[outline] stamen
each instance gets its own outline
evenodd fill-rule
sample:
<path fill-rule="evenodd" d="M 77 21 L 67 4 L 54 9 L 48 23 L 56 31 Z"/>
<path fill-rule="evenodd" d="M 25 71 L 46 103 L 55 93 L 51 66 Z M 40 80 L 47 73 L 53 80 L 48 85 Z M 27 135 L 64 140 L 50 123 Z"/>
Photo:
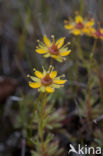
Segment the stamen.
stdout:
<path fill-rule="evenodd" d="M 40 41 L 39 44 L 42 46 L 44 46 L 43 42 Z"/>
<path fill-rule="evenodd" d="M 77 11 L 75 11 L 75 15 L 78 15 L 80 13 Z"/>
<path fill-rule="evenodd" d="M 48 71 L 50 74 L 53 70 L 54 68 L 51 64 Z"/>
<path fill-rule="evenodd" d="M 44 67 L 42 66 L 43 71 L 45 71 Z"/>
<path fill-rule="evenodd" d="M 66 43 L 69 45 L 72 43 L 70 42 Z"/>
<path fill-rule="evenodd" d="M 64 20 L 64 24 L 68 24 L 69 22 L 69 20 Z"/>
<path fill-rule="evenodd" d="M 63 78 L 65 77 L 65 74 L 62 75 L 58 77 Z"/>
<path fill-rule="evenodd" d="M 30 76 L 28 73 L 27 77 L 31 77 Z"/>
<path fill-rule="evenodd" d="M 68 42 L 62 47 L 64 48 L 71 44 L 72 43 Z"/>
<path fill-rule="evenodd" d="M 53 44 L 55 44 L 55 39 L 54 35 L 51 35 L 52 41 L 53 39 Z"/>
<path fill-rule="evenodd" d="M 36 71 L 35 67 L 34 69 L 33 67 L 33 71 Z"/>

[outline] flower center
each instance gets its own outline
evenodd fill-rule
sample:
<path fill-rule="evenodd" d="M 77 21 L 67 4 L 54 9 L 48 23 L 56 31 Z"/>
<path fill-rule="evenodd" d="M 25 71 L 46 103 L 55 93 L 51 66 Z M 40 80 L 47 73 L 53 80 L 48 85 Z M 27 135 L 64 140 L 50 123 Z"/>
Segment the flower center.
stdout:
<path fill-rule="evenodd" d="M 76 24 L 75 28 L 79 29 L 83 29 L 84 28 L 84 24 L 80 22 Z"/>
<path fill-rule="evenodd" d="M 49 48 L 49 52 L 54 55 L 59 55 L 59 51 L 56 45 L 54 44 Z"/>
<path fill-rule="evenodd" d="M 52 79 L 51 79 L 49 74 L 47 73 L 45 77 L 42 78 L 41 83 L 46 86 L 50 85 L 51 83 L 52 85 Z"/>
<path fill-rule="evenodd" d="M 95 34 L 97 37 L 103 37 L 103 33 L 100 33 L 102 32 L 98 29 Z"/>

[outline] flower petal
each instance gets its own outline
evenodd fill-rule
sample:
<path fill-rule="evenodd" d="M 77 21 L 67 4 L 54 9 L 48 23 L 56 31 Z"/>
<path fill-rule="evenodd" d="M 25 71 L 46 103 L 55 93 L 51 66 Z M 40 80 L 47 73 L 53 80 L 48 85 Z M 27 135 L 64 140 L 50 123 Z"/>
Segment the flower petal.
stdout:
<path fill-rule="evenodd" d="M 94 25 L 95 24 L 93 18 L 91 21 L 87 21 L 85 24 L 86 27 L 90 27 Z"/>
<path fill-rule="evenodd" d="M 57 75 L 57 71 L 52 71 L 50 74 L 50 76 L 51 78 L 55 78 Z"/>
<path fill-rule="evenodd" d="M 52 55 L 50 56 L 55 59 L 59 62 L 62 62 L 63 60 L 61 56 L 59 55 L 60 56 Z"/>
<path fill-rule="evenodd" d="M 53 93 L 54 91 L 54 89 L 50 87 L 46 87 L 46 91 L 49 93 Z"/>
<path fill-rule="evenodd" d="M 43 86 L 41 86 L 39 90 L 42 92 L 45 92 L 45 87 Z"/>
<path fill-rule="evenodd" d="M 54 83 L 59 84 L 63 84 L 67 81 L 65 80 L 54 80 Z"/>
<path fill-rule="evenodd" d="M 39 83 L 29 82 L 29 86 L 32 88 L 39 88 L 41 84 Z"/>
<path fill-rule="evenodd" d="M 44 54 L 47 53 L 48 50 L 46 49 L 36 49 L 36 52 L 40 54 Z"/>
<path fill-rule="evenodd" d="M 69 24 L 64 26 L 66 30 L 67 29 L 73 29 L 74 27 L 74 25 L 73 24 Z"/>
<path fill-rule="evenodd" d="M 44 35 L 43 39 L 45 44 L 49 47 L 52 45 L 50 40 L 48 39 L 46 35 Z"/>
<path fill-rule="evenodd" d="M 32 76 L 28 76 L 32 79 L 31 80 L 38 82 L 40 82 L 40 79 L 36 77 Z"/>
<path fill-rule="evenodd" d="M 57 55 L 51 55 L 51 57 L 56 59 L 60 56 Z"/>
<path fill-rule="evenodd" d="M 75 18 L 75 22 L 78 23 L 82 23 L 83 22 L 83 18 L 79 15 L 78 14 Z"/>
<path fill-rule="evenodd" d="M 43 75 L 40 71 L 36 71 L 34 72 L 37 77 L 41 79 L 42 77 L 43 79 Z"/>
<path fill-rule="evenodd" d="M 68 48 L 64 45 L 65 46 L 61 48 L 60 47 L 59 52 L 63 52 L 68 51 Z"/>
<path fill-rule="evenodd" d="M 71 50 L 67 50 L 69 51 L 61 52 L 60 55 L 62 56 L 66 56 L 70 54 Z"/>
<path fill-rule="evenodd" d="M 65 40 L 64 36 L 63 38 L 61 38 L 58 40 L 57 40 L 56 44 L 58 48 L 61 48 L 63 46 L 64 42 L 64 38 Z"/>
<path fill-rule="evenodd" d="M 100 28 L 100 31 L 103 35 L 103 28 Z"/>
<path fill-rule="evenodd" d="M 75 29 L 71 32 L 75 35 L 77 35 L 82 34 L 80 30 L 76 29 Z"/>
<path fill-rule="evenodd" d="M 52 84 L 51 87 L 56 88 L 60 88 L 62 86 L 57 84 Z"/>
<path fill-rule="evenodd" d="M 63 37 L 61 38 L 56 41 L 56 45 L 59 47 L 60 44 L 62 46 L 64 43 L 64 39 L 66 38 Z"/>
<path fill-rule="evenodd" d="M 43 56 L 46 58 L 50 57 L 50 53 L 48 53 Z"/>

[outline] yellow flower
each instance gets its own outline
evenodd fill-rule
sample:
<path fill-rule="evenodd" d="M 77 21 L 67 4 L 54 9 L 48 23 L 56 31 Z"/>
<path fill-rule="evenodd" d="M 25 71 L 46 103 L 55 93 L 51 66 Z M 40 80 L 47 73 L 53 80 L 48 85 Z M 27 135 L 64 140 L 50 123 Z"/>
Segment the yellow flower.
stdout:
<path fill-rule="evenodd" d="M 103 28 L 100 28 L 96 30 L 93 34 L 94 38 L 103 40 Z"/>
<path fill-rule="evenodd" d="M 34 72 L 35 76 L 29 76 L 32 81 L 32 83 L 30 80 L 29 85 L 31 88 L 38 88 L 38 91 L 52 93 L 56 90 L 54 89 L 57 88 L 63 87 L 63 84 L 67 81 L 59 78 L 64 77 L 64 75 L 57 77 L 57 71 L 52 70 L 55 68 L 52 66 L 50 66 L 48 71 L 46 71 L 43 67 L 43 73 L 42 73 L 39 71 L 34 69 Z"/>
<path fill-rule="evenodd" d="M 88 20 L 83 20 L 83 19 L 80 15 L 76 15 L 75 20 L 74 21 L 70 20 L 71 21 L 65 21 L 65 26 L 64 24 L 65 29 L 69 30 L 69 32 L 75 35 L 81 35 L 85 34 L 86 35 L 91 36 L 92 34 L 95 30 L 93 27 L 94 25 L 94 21 L 95 20 L 91 19 L 87 21 Z"/>
<path fill-rule="evenodd" d="M 36 47 L 36 52 L 40 54 L 43 54 L 45 58 L 46 58 L 50 57 L 55 59 L 60 62 L 63 62 L 61 61 L 65 60 L 65 56 L 69 55 L 71 51 L 72 50 L 69 50 L 67 46 L 69 43 L 65 45 L 64 46 L 64 42 L 65 38 L 63 37 L 59 39 L 55 42 L 55 39 L 53 35 L 52 37 L 53 41 L 52 42 L 47 38 L 48 37 L 44 35 L 43 38 L 44 43 L 39 41 L 38 41 L 39 43 L 37 49 Z"/>

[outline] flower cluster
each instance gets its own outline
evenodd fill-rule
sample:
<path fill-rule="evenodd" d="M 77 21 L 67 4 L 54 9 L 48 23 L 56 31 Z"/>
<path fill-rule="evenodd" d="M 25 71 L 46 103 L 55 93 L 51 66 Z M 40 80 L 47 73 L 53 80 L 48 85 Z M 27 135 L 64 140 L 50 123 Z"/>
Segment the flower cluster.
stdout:
<path fill-rule="evenodd" d="M 102 39 L 103 41 L 103 28 L 100 28 L 96 30 L 95 31 L 93 34 L 94 38 L 98 39 Z"/>
<path fill-rule="evenodd" d="M 48 71 L 46 71 L 43 67 L 43 73 L 41 73 L 41 72 L 34 69 L 35 70 L 34 72 L 35 76 L 29 76 L 33 82 L 29 82 L 29 86 L 32 88 L 38 88 L 38 91 L 45 92 L 45 91 L 49 93 L 50 93 L 54 92 L 55 88 L 59 88 L 63 86 L 63 85 L 66 81 L 67 80 L 62 80 L 59 78 L 64 77 L 64 75 L 57 77 L 57 71 L 54 71 L 52 66 L 51 65 Z"/>
<path fill-rule="evenodd" d="M 64 36 L 56 41 L 55 42 L 55 38 L 52 34 L 52 37 L 51 35 L 52 41 L 45 35 L 43 37 L 43 42 L 42 42 L 38 40 L 38 46 L 37 46 L 35 51 L 39 54 L 41 54 L 45 57 L 43 58 L 47 58 L 51 57 L 51 59 L 54 59 L 59 62 L 63 62 L 66 58 L 65 57 L 69 55 L 71 52 L 71 50 L 67 48 L 70 43 L 64 44 L 65 38 Z M 39 71 L 35 70 L 35 76 L 29 76 L 33 82 L 29 82 L 29 86 L 32 88 L 38 88 L 39 91 L 43 92 L 47 92 L 51 93 L 54 92 L 55 88 L 59 88 L 63 86 L 63 84 L 67 81 L 65 80 L 61 80 L 60 77 L 56 77 L 57 75 L 57 71 L 53 71 L 53 67 L 51 65 L 47 72 L 43 67 L 43 73 L 42 73 Z M 65 21 L 65 26 L 64 24 L 65 29 L 69 30 L 69 32 L 75 35 L 85 35 L 92 36 L 97 39 L 102 39 L 103 41 L 103 29 L 101 28 L 100 28 L 96 30 L 94 27 L 95 24 L 94 19 L 86 20 L 82 19 L 84 18 L 78 14 L 77 14 L 74 21 L 72 20 Z"/>
<path fill-rule="evenodd" d="M 44 36 L 43 39 L 44 43 L 39 41 L 38 40 L 39 44 L 36 49 L 36 52 L 40 54 L 43 54 L 45 58 L 51 57 L 55 59 L 60 62 L 63 62 L 61 61 L 65 60 L 65 56 L 69 55 L 71 51 L 72 50 L 69 50 L 67 46 L 69 43 L 65 45 L 64 46 L 64 42 L 65 38 L 63 37 L 59 39 L 55 42 L 55 39 L 53 35 L 52 38 L 53 41 L 52 42 L 46 37 L 48 36 Z"/>
<path fill-rule="evenodd" d="M 73 20 L 71 20 L 65 21 L 65 26 L 64 24 L 65 29 L 69 30 L 70 32 L 71 33 L 75 35 L 85 35 L 83 34 L 90 35 L 91 34 L 96 30 L 93 28 L 94 24 L 94 20 L 93 19 L 87 20 L 83 20 L 83 19 L 80 15 L 76 15 L 74 22 Z"/>
<path fill-rule="evenodd" d="M 60 78 L 64 77 L 64 75 L 60 76 L 57 76 L 57 71 L 55 71 L 53 66 L 51 64 L 49 68 L 47 71 L 46 71 L 43 66 L 43 72 L 41 72 L 37 70 L 34 69 L 34 72 L 35 76 L 32 76 L 28 75 L 28 76 L 32 81 L 29 82 L 29 86 L 32 88 L 36 88 L 39 90 L 37 91 L 44 92 L 52 93 L 56 90 L 54 89 L 57 88 L 63 87 L 63 86 L 66 81 L 66 80 Z M 36 52 L 40 54 L 43 54 L 45 58 L 51 57 L 51 58 L 56 60 L 60 62 L 63 62 L 65 60 L 65 56 L 69 55 L 71 51 L 67 46 L 69 43 L 65 44 L 64 43 L 65 38 L 63 37 L 59 39 L 55 42 L 55 38 L 52 34 L 52 42 L 48 39 L 46 35 L 44 35 L 43 38 L 44 43 L 40 41 L 37 42 L 39 42 L 37 47 L 36 48 Z"/>
<path fill-rule="evenodd" d="M 96 30 L 94 27 L 95 23 L 93 18 L 89 20 L 85 19 L 83 19 L 83 17 L 78 14 L 76 15 L 74 20 L 70 19 L 72 20 L 66 20 L 64 23 L 64 25 L 65 29 L 69 30 L 69 33 L 71 33 L 75 35 L 84 35 L 91 36 L 97 39 L 102 39 L 103 41 L 103 28 L 100 28 Z"/>

